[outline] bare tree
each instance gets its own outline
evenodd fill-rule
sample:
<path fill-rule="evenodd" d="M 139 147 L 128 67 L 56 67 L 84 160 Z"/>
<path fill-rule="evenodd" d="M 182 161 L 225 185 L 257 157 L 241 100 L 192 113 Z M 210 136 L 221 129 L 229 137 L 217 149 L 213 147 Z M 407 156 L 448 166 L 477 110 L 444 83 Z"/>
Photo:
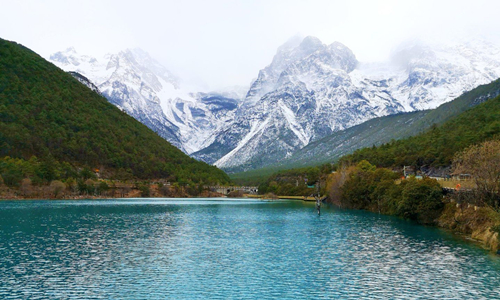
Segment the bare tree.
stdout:
<path fill-rule="evenodd" d="M 86 187 L 86 191 L 88 195 L 94 195 L 95 193 L 95 182 L 93 180 L 89 179 L 88 178 L 85 182 Z"/>
<path fill-rule="evenodd" d="M 23 197 L 25 197 L 29 196 L 32 192 L 32 181 L 28 178 L 24 178 L 21 182 L 20 190 L 21 190 Z"/>
<path fill-rule="evenodd" d="M 73 194 L 77 192 L 78 192 L 78 186 L 75 179 L 70 177 L 70 178 L 67 179 L 66 182 L 65 181 L 67 191 L 68 191 Z"/>
<path fill-rule="evenodd" d="M 121 196 L 122 198 L 127 197 L 130 192 L 131 192 L 132 188 L 130 186 L 126 185 L 127 186 L 123 186 L 120 190 L 121 192 Z"/>
<path fill-rule="evenodd" d="M 171 197 L 173 194 L 169 186 L 161 184 L 161 186 L 159 186 L 159 192 L 162 196 Z"/>
<path fill-rule="evenodd" d="M 51 192 L 54 196 L 56 198 L 65 190 L 66 186 L 64 183 L 58 180 L 55 180 L 51 182 L 50 187 Z"/>
<path fill-rule="evenodd" d="M 453 169 L 455 174 L 470 174 L 476 185 L 478 191 L 482 196 L 486 203 L 491 205 L 498 209 L 499 205 L 498 200 L 500 188 L 500 141 L 488 141 L 478 145 L 472 146 L 457 154 L 453 162 Z"/>
<path fill-rule="evenodd" d="M 339 206 L 342 206 L 341 197 L 341 189 L 344 184 L 348 179 L 350 174 L 354 171 L 355 167 L 344 164 L 342 164 L 335 173 L 330 174 L 327 179 L 327 189 L 328 193 L 329 201 Z"/>

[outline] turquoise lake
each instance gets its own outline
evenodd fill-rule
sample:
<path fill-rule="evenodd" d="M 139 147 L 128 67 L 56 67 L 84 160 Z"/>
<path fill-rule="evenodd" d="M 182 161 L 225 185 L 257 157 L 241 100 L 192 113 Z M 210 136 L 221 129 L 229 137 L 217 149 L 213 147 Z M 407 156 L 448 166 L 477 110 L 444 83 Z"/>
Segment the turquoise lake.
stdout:
<path fill-rule="evenodd" d="M 314 204 L 290 201 L 269 202 L 238 200 L 206 200 L 198 199 L 176 200 L 143 199 L 119 200 L 26 201 L 0 201 L 0 299 L 500 299 L 500 258 L 476 245 L 439 229 L 417 225 L 397 218 L 359 211 L 324 208 L 320 217 L 315 213 Z"/>

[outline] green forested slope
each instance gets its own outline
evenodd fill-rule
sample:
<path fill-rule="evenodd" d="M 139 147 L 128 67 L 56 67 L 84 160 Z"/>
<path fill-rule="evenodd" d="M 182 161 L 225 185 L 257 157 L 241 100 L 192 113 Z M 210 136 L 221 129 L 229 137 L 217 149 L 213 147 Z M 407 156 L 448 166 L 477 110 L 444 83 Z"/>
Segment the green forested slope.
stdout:
<path fill-rule="evenodd" d="M 393 167 L 397 166 L 410 165 L 418 167 L 425 166 L 431 166 L 438 167 L 450 165 L 455 153 L 462 150 L 471 145 L 480 143 L 487 140 L 498 138 L 500 133 L 500 97 L 496 97 L 472 108 L 447 121 L 440 126 L 435 125 L 425 132 L 415 136 L 381 145 L 382 146 L 359 149 L 352 154 L 344 157 L 339 161 L 344 162 L 358 162 L 362 160 L 367 160 L 371 163 L 381 167 Z"/>
<path fill-rule="evenodd" d="M 173 181 L 187 182 L 224 183 L 230 181 L 225 173 L 214 167 L 190 158 L 146 127 L 111 104 L 104 98 L 93 92 L 75 79 L 22 45 L 0 39 L 0 158 L 8 156 L 27 160 L 34 156 L 41 160 L 57 163 L 66 162 L 76 168 L 98 168 L 110 176 L 118 174 L 144 179 L 155 178 L 168 178 Z"/>

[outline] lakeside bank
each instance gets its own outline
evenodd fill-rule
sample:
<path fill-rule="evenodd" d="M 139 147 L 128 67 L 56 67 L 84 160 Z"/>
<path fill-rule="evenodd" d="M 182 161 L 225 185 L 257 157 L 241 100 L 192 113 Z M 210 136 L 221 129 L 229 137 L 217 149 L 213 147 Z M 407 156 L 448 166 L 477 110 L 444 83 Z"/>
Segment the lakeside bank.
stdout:
<path fill-rule="evenodd" d="M 445 229 L 467 240 L 471 240 L 476 242 L 486 249 L 500 256 L 500 213 L 489 207 L 481 207 L 465 203 L 457 203 L 451 200 L 445 198 L 443 210 L 437 216 L 432 223 L 422 224 L 423 225 Z M 363 209 L 375 213 L 396 216 L 395 214 L 382 213 L 373 207 Z M 413 220 L 417 225 L 420 222 Z"/>
<path fill-rule="evenodd" d="M 472 240 L 478 243 L 490 251 L 500 255 L 500 214 L 491 208 L 487 207 L 482 207 L 465 203 L 457 203 L 449 196 L 442 199 L 444 207 L 439 215 L 428 225 L 448 230 L 461 237 L 468 240 Z M 246 197 L 251 198 L 282 200 L 315 201 L 315 197 L 297 196 L 288 196 L 266 195 L 249 195 L 245 195 Z M 382 213 L 378 207 L 373 206 L 362 209 L 376 213 Z M 331 198 L 330 203 L 335 206 L 340 207 L 338 204 L 332 203 Z M 383 213 L 383 214 L 397 216 L 394 214 Z"/>

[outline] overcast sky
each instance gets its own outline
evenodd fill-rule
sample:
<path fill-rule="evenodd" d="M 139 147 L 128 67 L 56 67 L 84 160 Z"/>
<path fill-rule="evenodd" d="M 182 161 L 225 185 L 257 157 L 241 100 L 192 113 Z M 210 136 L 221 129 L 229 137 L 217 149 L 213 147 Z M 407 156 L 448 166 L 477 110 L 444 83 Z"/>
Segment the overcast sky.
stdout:
<path fill-rule="evenodd" d="M 312 1 L 287 0 L 241 1 L 182 0 L 168 1 L 130 1 L 80 0 L 42 1 L 0 0 L 0 37 L 19 42 L 45 57 L 71 46 L 75 47 L 78 52 L 97 56 L 139 46 L 186 81 L 203 82 L 211 88 L 236 85 L 248 85 L 261 69 L 270 63 L 277 47 L 294 35 L 314 35 L 327 44 L 338 41 L 349 47 L 361 62 L 381 60 L 388 56 L 392 48 L 402 41 L 415 38 L 445 41 L 464 37 L 479 36 L 497 43 L 500 39 L 500 1 L 457 1 L 396 1 L 392 0 L 378 1 Z"/>

